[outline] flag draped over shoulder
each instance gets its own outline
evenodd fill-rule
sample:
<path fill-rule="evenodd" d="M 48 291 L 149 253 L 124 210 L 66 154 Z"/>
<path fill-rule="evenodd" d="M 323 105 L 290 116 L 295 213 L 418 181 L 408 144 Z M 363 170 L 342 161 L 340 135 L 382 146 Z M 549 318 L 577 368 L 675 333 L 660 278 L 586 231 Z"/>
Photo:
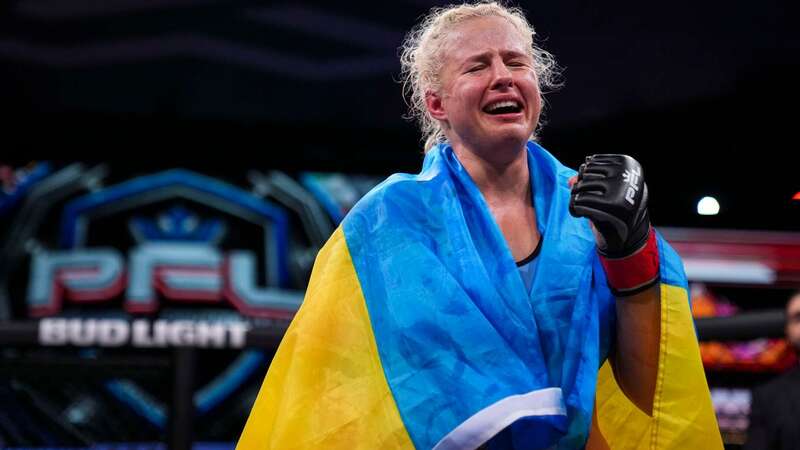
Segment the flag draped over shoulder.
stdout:
<path fill-rule="evenodd" d="M 430 150 L 419 175 L 394 175 L 370 192 L 355 206 L 319 254 L 303 304 L 278 349 L 239 442 L 238 449 L 472 449 L 488 442 L 491 449 L 581 449 L 588 435 L 596 393 L 600 430 L 612 448 L 722 448 L 689 314 L 685 276 L 679 259 L 660 236 L 662 311 L 662 337 L 659 378 L 653 418 L 642 413 L 621 394 L 606 366 L 599 371 L 614 338 L 615 310 L 588 221 L 568 215 L 569 189 L 567 181 L 574 174 L 534 142 L 528 145 L 528 160 L 538 227 L 543 239 L 531 288 L 527 291 L 503 236 L 492 217 L 484 199 L 450 147 L 443 145 Z"/>

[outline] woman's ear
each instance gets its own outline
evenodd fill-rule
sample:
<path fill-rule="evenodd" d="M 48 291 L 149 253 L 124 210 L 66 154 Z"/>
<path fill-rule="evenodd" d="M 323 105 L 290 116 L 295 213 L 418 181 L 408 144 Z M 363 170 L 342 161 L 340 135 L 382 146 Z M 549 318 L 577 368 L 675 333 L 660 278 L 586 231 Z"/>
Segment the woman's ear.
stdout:
<path fill-rule="evenodd" d="M 445 111 L 443 103 L 442 98 L 439 94 L 433 91 L 427 91 L 425 96 L 426 106 L 429 113 L 434 119 L 438 120 L 443 121 L 447 120 L 447 115 Z"/>

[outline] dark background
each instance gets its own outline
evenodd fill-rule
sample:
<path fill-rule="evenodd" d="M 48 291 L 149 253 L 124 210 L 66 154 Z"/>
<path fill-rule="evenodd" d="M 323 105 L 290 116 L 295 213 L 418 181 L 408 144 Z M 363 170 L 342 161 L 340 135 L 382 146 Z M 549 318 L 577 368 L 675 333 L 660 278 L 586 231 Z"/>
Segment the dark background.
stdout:
<path fill-rule="evenodd" d="M 445 3 L 417 0 L 386 2 L 276 2 L 193 0 L 26 0 L 0 2 L 0 110 L 2 114 L 0 160 L 17 164 L 36 159 L 106 161 L 133 174 L 179 166 L 221 176 L 257 169 L 344 171 L 374 174 L 418 171 L 422 148 L 415 125 L 402 119 L 405 109 L 398 80 L 397 49 L 405 33 L 429 7 Z M 796 139 L 800 35 L 797 31 L 798 2 L 770 0 L 755 2 L 691 1 L 649 2 L 593 2 L 571 1 L 520 3 L 537 30 L 540 44 L 555 55 L 564 69 L 565 87 L 548 95 L 547 125 L 541 135 L 542 145 L 575 168 L 585 155 L 600 152 L 630 153 L 643 163 L 651 193 L 651 211 L 655 225 L 786 230 L 800 229 L 800 202 L 790 199 L 800 188 L 800 156 Z M 697 217 L 694 205 L 702 195 L 717 196 L 723 209 L 717 217 Z"/>

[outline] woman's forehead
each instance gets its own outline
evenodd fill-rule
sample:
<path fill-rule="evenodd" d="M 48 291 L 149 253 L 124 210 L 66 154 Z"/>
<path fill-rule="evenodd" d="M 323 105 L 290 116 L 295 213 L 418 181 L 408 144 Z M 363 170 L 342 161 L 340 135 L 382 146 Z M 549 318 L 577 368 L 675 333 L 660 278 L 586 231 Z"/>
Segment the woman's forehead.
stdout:
<path fill-rule="evenodd" d="M 447 35 L 444 48 L 446 56 L 457 57 L 469 57 L 493 50 L 508 52 L 512 51 L 524 54 L 528 53 L 526 40 L 520 31 L 510 22 L 505 18 L 494 16 L 487 16 L 468 19 L 454 26 Z"/>

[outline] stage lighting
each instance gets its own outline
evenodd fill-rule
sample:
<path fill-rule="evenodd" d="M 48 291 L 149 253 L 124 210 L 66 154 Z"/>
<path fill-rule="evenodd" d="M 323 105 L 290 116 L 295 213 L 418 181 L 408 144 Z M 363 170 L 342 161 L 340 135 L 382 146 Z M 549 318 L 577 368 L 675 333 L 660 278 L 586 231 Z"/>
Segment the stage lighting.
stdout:
<path fill-rule="evenodd" d="M 699 201 L 697 205 L 697 213 L 700 215 L 718 215 L 720 208 L 719 202 L 714 198 L 709 196 L 705 196 Z"/>

